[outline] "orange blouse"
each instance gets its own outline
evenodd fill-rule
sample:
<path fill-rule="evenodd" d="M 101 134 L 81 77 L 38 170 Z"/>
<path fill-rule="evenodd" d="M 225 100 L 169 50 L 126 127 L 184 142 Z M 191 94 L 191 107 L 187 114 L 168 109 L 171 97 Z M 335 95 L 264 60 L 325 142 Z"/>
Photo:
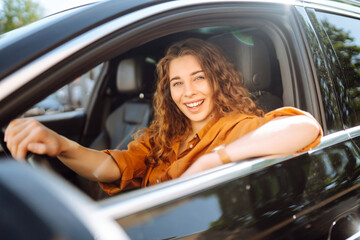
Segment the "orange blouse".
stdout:
<path fill-rule="evenodd" d="M 309 113 L 290 107 L 284 107 L 267 113 L 264 117 L 242 114 L 233 114 L 220 118 L 213 117 L 194 137 L 188 144 L 186 149 L 183 153 L 178 153 L 180 142 L 176 142 L 172 147 L 172 153 L 168 163 L 160 162 L 158 166 L 148 168 L 145 163 L 145 158 L 151 147 L 148 138 L 143 135 L 136 141 L 132 141 L 128 146 L 128 150 L 105 150 L 105 152 L 110 155 L 117 164 L 121 172 L 121 179 L 112 183 L 100 183 L 100 185 L 108 194 L 112 195 L 122 190 L 143 187 L 155 184 L 179 177 L 193 163 L 201 156 L 210 152 L 216 147 L 222 144 L 228 144 L 254 130 L 269 121 L 277 117 L 284 116 L 305 115 L 314 119 Z M 322 132 L 320 129 L 317 139 L 299 152 L 308 150 L 318 145 L 322 136 Z"/>

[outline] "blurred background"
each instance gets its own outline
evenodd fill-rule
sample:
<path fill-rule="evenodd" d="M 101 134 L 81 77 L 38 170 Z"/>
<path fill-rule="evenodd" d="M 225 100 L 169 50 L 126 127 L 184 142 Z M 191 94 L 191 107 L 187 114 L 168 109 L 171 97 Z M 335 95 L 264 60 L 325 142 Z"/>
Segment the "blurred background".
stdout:
<path fill-rule="evenodd" d="M 101 0 L 0 0 L 0 39 L 11 31 L 36 21 L 47 16 L 72 8 Z M 41 101 L 23 114 L 24 117 L 58 113 L 78 110 L 83 109 L 86 105 L 90 96 L 95 80 L 99 75 L 103 64 L 100 65 L 81 75 L 76 78 L 69 84 L 65 86 Z"/>
<path fill-rule="evenodd" d="M 14 29 L 28 24 L 48 15 L 81 5 L 93 2 L 97 2 L 99 0 L 0 0 L 0 34 L 5 33 Z"/>

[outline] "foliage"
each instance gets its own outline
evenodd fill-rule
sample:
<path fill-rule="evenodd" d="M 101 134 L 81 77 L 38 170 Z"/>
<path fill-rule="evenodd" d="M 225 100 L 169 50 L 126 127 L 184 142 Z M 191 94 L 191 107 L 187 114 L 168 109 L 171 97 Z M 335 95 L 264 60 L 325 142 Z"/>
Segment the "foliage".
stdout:
<path fill-rule="evenodd" d="M 43 16 L 44 9 L 37 3 L 32 0 L 1 0 L 2 8 L 0 12 L 0 34 L 7 32 L 20 27 L 26 25 L 39 19 Z"/>
<path fill-rule="evenodd" d="M 334 48 L 337 54 L 338 59 L 342 66 L 345 74 L 350 75 L 351 78 L 359 78 L 360 70 L 360 46 L 357 46 L 354 38 L 350 36 L 351 32 L 347 32 L 343 29 L 337 28 L 333 25 L 326 21 L 323 21 L 322 23 L 328 34 Z"/>
<path fill-rule="evenodd" d="M 342 74 L 344 78 L 340 81 L 335 81 L 339 89 L 339 95 L 340 101 L 344 102 L 346 111 L 343 117 L 346 123 L 357 124 L 360 122 L 360 52 L 360 48 L 359 44 L 354 37 L 351 36 L 352 32 L 344 30 L 343 25 L 336 24 L 335 20 L 332 25 L 327 19 L 323 19 L 322 24 L 328 36 L 331 41 L 331 45 L 335 51 L 337 59 L 341 68 L 338 75 Z M 349 29 L 354 30 L 354 26 Z"/>

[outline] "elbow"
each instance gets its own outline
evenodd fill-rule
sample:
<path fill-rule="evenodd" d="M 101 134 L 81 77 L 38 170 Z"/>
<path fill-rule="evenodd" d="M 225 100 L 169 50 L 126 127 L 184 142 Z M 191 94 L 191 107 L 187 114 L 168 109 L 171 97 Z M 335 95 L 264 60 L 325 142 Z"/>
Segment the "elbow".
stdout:
<path fill-rule="evenodd" d="M 304 120 L 304 129 L 307 133 L 309 137 L 310 140 L 314 141 L 319 135 L 320 133 L 322 136 L 322 130 L 319 124 L 316 120 L 309 117 L 303 116 Z"/>
<path fill-rule="evenodd" d="M 295 135 L 294 136 L 297 142 L 297 147 L 296 151 L 298 151 L 302 149 L 305 149 L 313 143 L 320 136 L 318 135 L 322 135 L 322 130 L 320 126 L 315 119 L 311 118 L 307 116 L 296 116 L 297 119 L 294 119 L 295 123 L 293 127 L 292 128 L 295 133 Z"/>
<path fill-rule="evenodd" d="M 107 183 L 111 183 L 119 180 L 122 177 L 119 175 L 106 175 L 98 176 L 94 175 L 93 180 L 98 182 Z"/>
<path fill-rule="evenodd" d="M 107 166 L 101 165 L 94 171 L 91 177 L 94 180 L 99 182 L 108 183 L 114 182 L 120 179 L 121 178 L 121 174 L 120 170 L 117 165 L 113 166 Z"/>

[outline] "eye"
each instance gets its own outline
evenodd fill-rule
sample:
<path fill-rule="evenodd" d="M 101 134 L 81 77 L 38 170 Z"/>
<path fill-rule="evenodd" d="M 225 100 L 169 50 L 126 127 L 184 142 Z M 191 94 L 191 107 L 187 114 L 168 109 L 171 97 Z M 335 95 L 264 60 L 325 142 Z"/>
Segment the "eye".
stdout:
<path fill-rule="evenodd" d="M 181 82 L 175 82 L 171 85 L 174 87 L 178 86 L 182 84 Z"/>
<path fill-rule="evenodd" d="M 195 80 L 201 80 L 205 78 L 202 76 L 198 76 L 198 78 L 197 76 Z"/>

